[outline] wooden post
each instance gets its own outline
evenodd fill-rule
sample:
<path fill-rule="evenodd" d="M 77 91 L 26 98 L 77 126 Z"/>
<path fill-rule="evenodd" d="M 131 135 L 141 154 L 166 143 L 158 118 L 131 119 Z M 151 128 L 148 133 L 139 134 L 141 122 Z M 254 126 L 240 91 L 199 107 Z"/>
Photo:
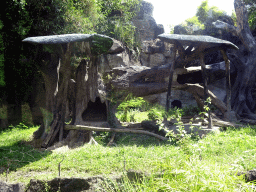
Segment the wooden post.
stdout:
<path fill-rule="evenodd" d="M 226 96 L 227 100 L 227 111 L 228 113 L 226 114 L 230 114 L 231 110 L 231 87 L 230 72 L 230 62 L 227 55 L 225 50 L 223 49 L 220 50 L 221 52 L 226 65 L 226 92 L 227 98 Z M 230 121 L 229 117 L 228 118 Z"/>
<path fill-rule="evenodd" d="M 171 66 L 169 78 L 169 81 L 167 93 L 166 104 L 166 110 L 167 114 L 169 110 L 169 101 L 171 97 L 171 91 L 173 76 L 174 68 L 176 61 L 176 56 L 177 46 L 178 45 L 174 44 L 173 57 L 173 64 Z"/>
<path fill-rule="evenodd" d="M 200 56 L 200 62 L 202 69 L 203 82 L 204 90 L 204 101 L 206 101 L 206 100 L 209 96 L 208 91 L 209 91 L 207 83 L 207 79 L 206 68 L 204 61 L 204 55 L 201 51 Z M 210 130 L 212 126 L 212 122 L 211 113 L 209 109 L 208 114 L 208 127 Z M 210 107 L 210 106 L 207 102 L 207 106 Z"/>

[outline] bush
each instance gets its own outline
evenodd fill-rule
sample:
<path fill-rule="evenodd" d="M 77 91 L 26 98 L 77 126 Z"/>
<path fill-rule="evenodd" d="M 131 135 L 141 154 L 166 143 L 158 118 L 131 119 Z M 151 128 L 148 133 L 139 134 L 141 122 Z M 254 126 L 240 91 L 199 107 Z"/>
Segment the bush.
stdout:
<path fill-rule="evenodd" d="M 153 108 L 149 111 L 148 115 L 148 119 L 151 120 L 155 121 L 160 120 L 161 120 L 165 117 L 164 116 L 163 112 L 159 111 L 157 108 Z"/>
<path fill-rule="evenodd" d="M 192 116 L 200 113 L 201 111 L 198 106 L 193 106 L 189 105 L 191 106 L 185 107 L 181 110 L 183 110 L 183 115 L 186 116 Z"/>

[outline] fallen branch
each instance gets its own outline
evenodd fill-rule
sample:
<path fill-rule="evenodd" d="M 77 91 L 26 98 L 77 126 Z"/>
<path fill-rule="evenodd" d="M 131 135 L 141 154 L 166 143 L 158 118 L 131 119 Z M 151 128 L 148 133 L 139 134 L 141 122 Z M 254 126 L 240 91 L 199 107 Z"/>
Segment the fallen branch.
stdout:
<path fill-rule="evenodd" d="M 83 130 L 94 131 L 111 132 L 123 132 L 128 133 L 143 134 L 152 136 L 157 138 L 161 140 L 168 140 L 168 138 L 155 134 L 154 133 L 142 130 L 134 130 L 125 128 L 119 129 L 121 128 L 106 128 L 96 127 L 80 125 L 65 125 L 65 128 L 63 129 L 70 130 Z"/>

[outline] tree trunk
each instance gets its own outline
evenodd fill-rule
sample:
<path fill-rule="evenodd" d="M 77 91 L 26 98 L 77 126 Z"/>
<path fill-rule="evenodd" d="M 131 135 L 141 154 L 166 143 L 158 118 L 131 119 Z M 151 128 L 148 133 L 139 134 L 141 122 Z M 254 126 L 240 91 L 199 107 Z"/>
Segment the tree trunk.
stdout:
<path fill-rule="evenodd" d="M 234 3 L 237 19 L 237 27 L 232 26 L 226 23 L 219 21 L 215 22 L 214 25 L 219 28 L 225 29 L 231 32 L 239 37 L 245 47 L 247 54 L 242 56 L 246 58 L 240 59 L 241 57 L 235 56 L 238 54 L 229 54 L 231 60 L 237 70 L 237 76 L 232 88 L 231 106 L 236 113 L 242 117 L 252 119 L 256 119 L 256 115 L 254 114 L 255 106 L 255 102 L 253 98 L 252 93 L 255 83 L 256 77 L 255 79 L 256 61 L 256 42 L 250 30 L 248 22 L 248 15 L 247 10 L 245 4 L 243 0 L 235 0 Z"/>
<path fill-rule="evenodd" d="M 48 91 L 46 95 L 46 104 L 47 108 L 51 108 L 48 106 L 52 106 L 53 114 L 53 119 L 51 122 L 49 132 L 48 131 L 46 126 L 46 134 L 47 134 L 43 141 L 42 146 L 46 148 L 47 147 L 53 144 L 53 143 L 56 139 L 58 134 L 59 134 L 59 141 L 62 141 L 63 137 L 64 128 L 65 122 L 65 118 L 66 108 L 68 93 L 68 83 L 70 79 L 71 73 L 71 52 L 73 44 L 71 43 L 67 43 L 69 44 L 61 45 L 61 48 L 59 56 L 59 64 L 57 68 L 57 85 L 56 87 L 53 85 L 49 85 Z M 52 83 L 56 82 L 50 78 L 46 77 L 45 80 L 46 86 L 47 86 L 47 82 L 51 84 Z M 61 73 L 62 78 L 58 77 Z M 53 88 L 55 87 L 55 91 Z"/>

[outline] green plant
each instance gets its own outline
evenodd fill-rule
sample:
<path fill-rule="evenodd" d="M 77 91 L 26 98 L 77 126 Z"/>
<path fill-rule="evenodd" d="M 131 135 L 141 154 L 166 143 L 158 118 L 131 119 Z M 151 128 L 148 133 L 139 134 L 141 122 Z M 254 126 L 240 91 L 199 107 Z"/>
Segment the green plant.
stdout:
<path fill-rule="evenodd" d="M 202 116 L 201 117 L 202 121 L 205 117 L 209 118 L 209 114 L 211 110 L 211 99 L 209 96 L 205 101 L 204 108 L 203 106 L 204 110 L 205 111 L 203 111 L 198 114 Z"/>
<path fill-rule="evenodd" d="M 186 106 L 182 108 L 183 114 L 183 116 L 192 116 L 200 113 L 201 110 L 200 109 L 198 106 L 194 106 L 190 105 L 191 106 Z"/>
<path fill-rule="evenodd" d="M 199 20 L 197 16 L 194 16 L 185 20 L 186 24 L 186 26 L 192 26 L 192 30 L 191 33 L 192 33 L 197 30 L 195 30 L 197 27 L 198 31 L 199 29 L 203 29 L 205 28 L 204 24 L 202 24 Z"/>
<path fill-rule="evenodd" d="M 206 19 L 207 21 L 208 13 L 209 9 L 208 0 L 204 0 L 206 1 L 203 1 L 199 7 L 198 7 L 196 15 L 198 18 L 198 19 L 201 23 L 205 23 Z"/>
<path fill-rule="evenodd" d="M 132 109 L 138 109 L 142 108 L 142 106 L 147 102 L 141 97 L 133 97 L 130 93 L 118 107 L 117 110 L 122 111 L 122 114 L 120 116 L 120 120 L 124 122 L 131 121 L 127 119 L 129 118 L 132 117 L 132 121 L 136 120 L 134 118 L 135 114 L 130 114 L 132 115 L 128 116 L 128 111 Z"/>
<path fill-rule="evenodd" d="M 161 111 L 160 111 L 156 108 L 152 108 L 148 113 L 148 119 L 150 120 L 157 121 L 161 121 L 163 119 L 164 115 L 165 114 Z"/>

